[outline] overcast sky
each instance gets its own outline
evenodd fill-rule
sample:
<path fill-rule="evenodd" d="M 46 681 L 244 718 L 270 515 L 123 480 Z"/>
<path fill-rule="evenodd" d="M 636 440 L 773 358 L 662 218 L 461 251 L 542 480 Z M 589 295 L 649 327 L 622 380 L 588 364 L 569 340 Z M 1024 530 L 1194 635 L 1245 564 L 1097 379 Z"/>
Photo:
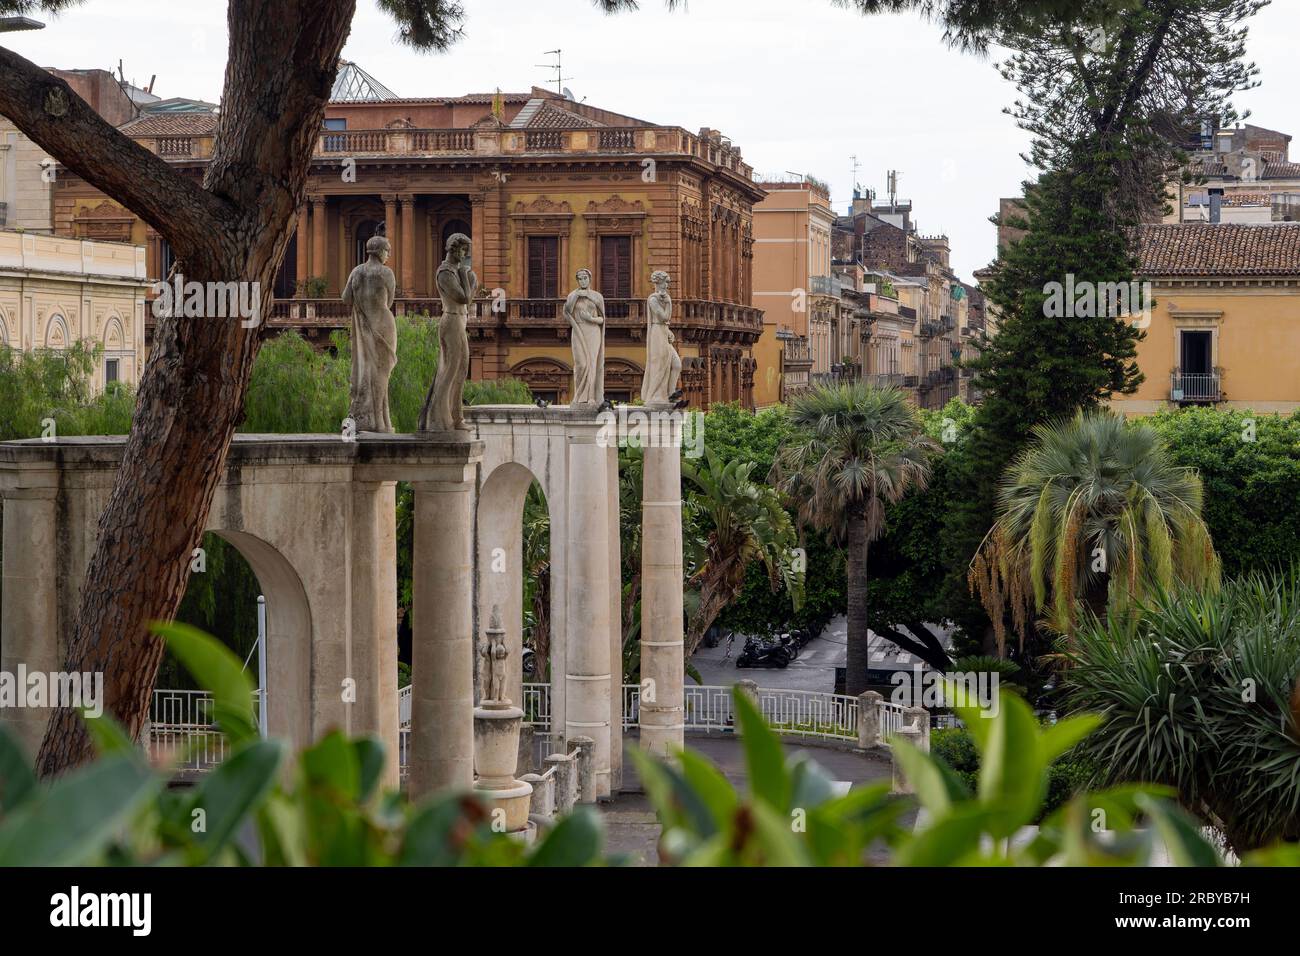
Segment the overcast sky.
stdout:
<path fill-rule="evenodd" d="M 710 125 L 731 138 L 758 173 L 809 173 L 830 183 L 835 210 L 843 212 L 852 195 L 852 154 L 860 164 L 856 180 L 884 196 L 886 170 L 900 171 L 899 198 L 911 199 L 921 231 L 950 235 L 953 265 L 965 279 L 995 252 L 994 227 L 987 222 L 1001 196 L 1017 194 L 1027 171 L 1019 157 L 1028 140 L 1002 112 L 1017 92 L 999 77 L 992 62 L 944 48 L 937 28 L 909 15 L 864 17 L 819 0 L 693 0 L 671 14 L 656 0 L 643 0 L 640 11 L 609 17 L 597 12 L 588 0 L 466 0 L 465 38 L 445 55 L 420 55 L 394 44 L 395 25 L 369 0 L 358 0 L 358 13 L 344 53 L 401 96 L 441 96 L 494 90 L 519 91 L 554 80 L 545 51 L 562 48 L 565 82 L 579 100 L 653 122 L 695 130 Z M 214 0 L 90 0 L 37 32 L 5 35 L 4 44 L 44 66 L 114 69 L 121 59 L 127 79 L 145 86 L 156 73 L 155 94 L 219 100 L 225 57 L 225 4 Z M 1300 135 L 1300 72 L 1294 39 L 1300 31 L 1300 0 L 1275 0 L 1253 23 L 1249 55 L 1261 66 L 1263 86 L 1240 97 L 1260 125 Z"/>

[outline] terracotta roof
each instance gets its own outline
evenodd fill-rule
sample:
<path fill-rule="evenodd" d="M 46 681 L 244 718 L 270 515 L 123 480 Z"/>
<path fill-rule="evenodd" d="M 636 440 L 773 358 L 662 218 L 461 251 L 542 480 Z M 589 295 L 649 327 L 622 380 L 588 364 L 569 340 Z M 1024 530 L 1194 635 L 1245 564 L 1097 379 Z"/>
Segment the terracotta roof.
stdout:
<path fill-rule="evenodd" d="M 1269 162 L 1266 166 L 1262 175 L 1262 179 L 1291 179 L 1300 178 L 1300 163 L 1280 162 Z"/>
<path fill-rule="evenodd" d="M 1249 276 L 1272 275 L 1300 276 L 1300 223 L 1250 224 L 1222 224 L 1147 225 L 1140 227 L 1140 273 L 1149 276 L 1201 275 L 1208 276 Z"/>
<path fill-rule="evenodd" d="M 1225 194 L 1222 198 L 1222 205 L 1235 207 L 1248 206 L 1266 206 L 1271 205 L 1271 193 L 1239 193 Z"/>
<path fill-rule="evenodd" d="M 542 105 L 527 122 L 526 128 L 576 128 L 601 127 L 607 125 L 601 122 L 573 112 L 548 102 Z"/>
<path fill-rule="evenodd" d="M 145 114 L 120 126 L 120 131 L 129 136 L 135 137 L 146 136 L 171 136 L 208 135 L 214 133 L 218 118 L 216 114 L 204 112 Z"/>

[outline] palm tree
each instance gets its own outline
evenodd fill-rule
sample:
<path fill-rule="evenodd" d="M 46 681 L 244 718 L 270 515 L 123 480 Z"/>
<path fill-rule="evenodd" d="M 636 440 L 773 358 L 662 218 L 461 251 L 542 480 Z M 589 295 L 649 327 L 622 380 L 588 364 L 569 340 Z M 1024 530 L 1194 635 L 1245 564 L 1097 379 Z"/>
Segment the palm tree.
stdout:
<path fill-rule="evenodd" d="M 790 419 L 803 433 L 799 441 L 782 447 L 775 460 L 772 476 L 782 491 L 796 502 L 802 523 L 825 531 L 834 542 L 847 542 L 848 646 L 846 692 L 855 696 L 866 689 L 868 668 L 867 577 L 868 548 L 886 529 L 886 505 L 899 501 L 909 490 L 925 488 L 930 476 L 930 458 L 940 447 L 924 434 L 919 414 L 900 390 L 854 382 L 818 388 L 795 399 L 789 408 Z"/>
<path fill-rule="evenodd" d="M 682 475 L 694 488 L 687 493 L 688 526 L 701 529 L 702 537 L 691 550 L 697 554 L 686 587 L 699 588 L 698 606 L 691 612 L 686 631 L 685 657 L 689 660 L 718 614 L 742 592 L 748 565 L 757 560 L 764 564 L 774 589 L 784 586 L 789 591 L 796 610 L 802 602 L 803 572 L 796 569 L 794 548 L 797 543 L 797 533 L 775 490 L 750 478 L 755 463 L 735 460 L 723 464 L 707 449 L 702 467 L 687 459 L 682 462 Z"/>
<path fill-rule="evenodd" d="M 999 514 L 971 565 L 968 581 L 994 622 L 1000 652 L 1005 649 L 1005 614 L 1008 609 L 1022 645 L 1032 616 L 1043 613 L 1050 627 L 1065 635 L 1073 629 L 1078 600 L 1100 617 L 1110 603 L 1122 609 L 1153 589 L 1170 589 L 1176 582 L 1217 590 L 1220 564 L 1201 514 L 1202 485 L 1195 471 L 1174 464 L 1157 432 L 1146 424 L 1130 425 L 1110 411 L 1080 412 L 1071 420 L 1039 425 L 1033 429 L 1034 441 L 1007 469 L 999 495 Z"/>

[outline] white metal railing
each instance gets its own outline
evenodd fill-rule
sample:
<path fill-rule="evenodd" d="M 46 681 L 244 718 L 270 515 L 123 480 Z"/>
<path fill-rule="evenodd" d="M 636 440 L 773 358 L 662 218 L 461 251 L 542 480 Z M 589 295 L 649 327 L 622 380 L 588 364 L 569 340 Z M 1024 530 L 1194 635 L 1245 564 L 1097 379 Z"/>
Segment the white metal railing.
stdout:
<path fill-rule="evenodd" d="M 225 757 L 225 737 L 213 723 L 211 694 L 198 690 L 156 690 L 151 705 L 150 748 L 155 757 L 178 763 L 181 769 L 205 770 Z M 758 706 L 765 719 L 782 734 L 841 740 L 857 740 L 860 704 L 856 697 L 821 692 L 760 688 L 757 695 Z M 732 732 L 736 726 L 731 686 L 688 684 L 684 689 L 684 723 L 688 730 L 708 732 Z M 526 682 L 523 686 L 524 721 L 539 735 L 553 735 L 550 684 Z M 406 774 L 411 722 L 411 685 L 399 689 L 399 760 L 403 778 Z M 639 684 L 622 685 L 622 730 L 635 729 L 639 720 Z M 897 733 L 903 722 L 903 706 L 883 700 L 878 706 L 881 738 Z"/>

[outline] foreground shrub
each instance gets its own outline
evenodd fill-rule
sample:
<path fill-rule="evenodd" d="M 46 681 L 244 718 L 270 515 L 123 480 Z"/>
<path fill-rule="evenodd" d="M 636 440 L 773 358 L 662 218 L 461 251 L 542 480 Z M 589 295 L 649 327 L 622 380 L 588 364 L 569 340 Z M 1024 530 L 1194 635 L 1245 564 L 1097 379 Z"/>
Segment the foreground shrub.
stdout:
<path fill-rule="evenodd" d="M 1131 616 L 1112 613 L 1105 621 L 1093 619 L 1077 631 L 1063 680 L 1070 706 L 1100 714 L 1100 728 L 1080 748 L 1098 765 L 1100 782 L 1148 781 L 1175 786 L 1182 804 L 1220 829 L 1238 852 L 1279 840 L 1300 840 L 1300 575 L 1294 570 L 1283 574 L 1255 574 L 1229 583 L 1217 594 L 1185 588 L 1159 594 L 1142 603 Z"/>

